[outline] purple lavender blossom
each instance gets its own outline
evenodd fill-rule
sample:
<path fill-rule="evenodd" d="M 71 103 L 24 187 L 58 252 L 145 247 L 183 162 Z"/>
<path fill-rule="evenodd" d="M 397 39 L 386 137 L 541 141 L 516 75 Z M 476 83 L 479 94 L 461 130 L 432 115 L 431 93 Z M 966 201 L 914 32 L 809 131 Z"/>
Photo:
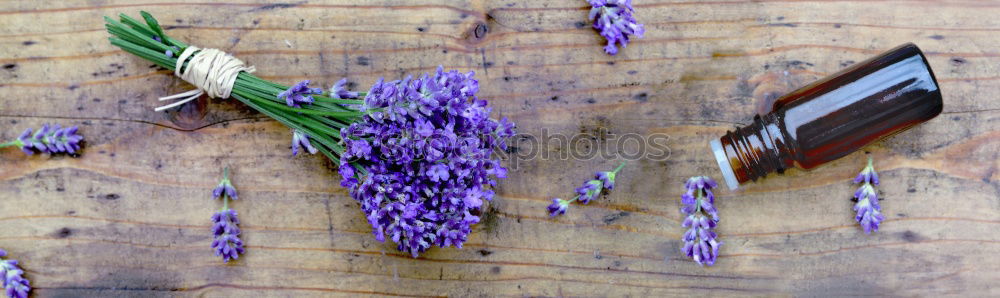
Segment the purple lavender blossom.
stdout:
<path fill-rule="evenodd" d="M 616 173 L 612 172 L 600 172 L 596 173 L 596 178 L 602 182 L 604 188 L 610 190 L 614 189 L 614 180 Z"/>
<path fill-rule="evenodd" d="M 31 155 L 37 152 L 53 154 L 58 153 L 76 154 L 81 147 L 83 137 L 77 134 L 78 127 L 74 126 L 62 128 L 58 125 L 50 126 L 49 124 L 45 124 L 33 134 L 31 128 L 26 129 L 16 140 L 5 143 L 0 143 L 0 147 L 17 146 L 26 154 Z"/>
<path fill-rule="evenodd" d="M 323 90 L 320 88 L 309 88 L 308 85 L 311 80 L 304 80 L 294 85 L 288 89 L 278 94 L 276 98 L 285 100 L 288 106 L 293 107 L 300 108 L 300 103 L 312 104 L 314 101 L 313 95 L 318 95 L 323 94 Z"/>
<path fill-rule="evenodd" d="M 173 58 L 175 54 L 176 53 L 180 54 L 180 50 L 179 47 L 175 46 L 171 46 L 170 49 L 165 50 L 164 54 L 169 58 Z"/>
<path fill-rule="evenodd" d="M 315 154 L 319 151 L 314 147 L 312 146 L 309 140 L 310 136 L 296 129 L 292 129 L 293 137 L 291 147 L 292 152 L 293 156 L 297 155 L 299 149 L 304 147 L 309 154 Z"/>
<path fill-rule="evenodd" d="M 221 198 L 223 201 L 223 208 L 219 211 L 213 214 L 212 219 L 213 224 L 212 231 L 214 238 L 211 246 L 215 250 L 215 254 L 222 257 L 225 262 L 238 258 L 240 254 L 244 253 L 243 242 L 239 239 L 240 231 L 238 227 L 239 221 L 236 211 L 229 208 L 229 199 L 238 200 L 237 191 L 233 186 L 229 177 L 229 169 L 225 167 L 223 177 L 217 187 L 213 189 L 213 198 Z"/>
<path fill-rule="evenodd" d="M 26 298 L 31 289 L 29 281 L 23 277 L 24 271 L 19 268 L 17 260 L 4 260 L 1 258 L 6 257 L 7 253 L 2 249 L 0 249 L 0 277 L 2 277 L 2 284 L 8 297 L 17 298 Z"/>
<path fill-rule="evenodd" d="M 601 36 L 607 38 L 608 44 L 604 49 L 607 54 L 611 55 L 615 55 L 618 51 L 616 43 L 625 48 L 630 39 L 629 35 L 634 35 L 642 39 L 644 32 L 644 26 L 638 23 L 634 16 L 634 9 L 631 4 L 631 0 L 588 0 L 592 7 L 588 18 L 593 22 L 593 27 L 600 32 Z"/>
<path fill-rule="evenodd" d="M 565 200 L 558 198 L 553 198 L 553 203 L 547 207 L 549 212 L 552 217 L 564 214 L 568 209 L 570 202 L 569 200 Z"/>
<path fill-rule="evenodd" d="M 213 224 L 212 231 L 215 237 L 212 246 L 217 256 L 221 256 L 225 262 L 232 260 L 238 259 L 239 255 L 245 252 L 242 241 L 239 237 L 241 232 L 238 227 L 239 221 L 236 210 L 226 208 L 212 215 Z"/>
<path fill-rule="evenodd" d="M 339 80 L 335 85 L 331 87 L 330 92 L 331 97 L 339 99 L 354 99 L 358 98 L 359 94 L 358 92 L 353 92 L 346 89 L 347 80 L 348 79 L 344 78 Z"/>
<path fill-rule="evenodd" d="M 857 213 L 855 219 L 861 226 L 867 234 L 878 230 L 880 223 L 885 219 L 881 212 L 878 195 L 873 186 L 879 184 L 878 176 L 873 167 L 873 159 L 869 157 L 867 165 L 859 174 L 855 179 L 853 183 L 862 183 L 861 187 L 855 192 L 854 197 L 857 201 L 853 208 Z"/>
<path fill-rule="evenodd" d="M 610 190 L 614 188 L 616 175 L 627 163 L 622 163 L 617 168 L 612 171 L 595 173 L 595 178 L 587 181 L 580 187 L 576 188 L 576 195 L 573 199 L 567 200 L 562 200 L 554 197 L 553 204 L 548 206 L 550 216 L 557 216 L 565 213 L 568 205 L 574 201 L 579 201 L 587 205 L 592 200 L 597 198 L 604 190 Z"/>
<path fill-rule="evenodd" d="M 576 199 L 585 204 L 587 204 L 592 200 L 602 193 L 603 186 L 603 182 L 598 179 L 586 181 L 581 187 L 576 188 L 577 195 Z"/>
<path fill-rule="evenodd" d="M 471 225 L 479 222 L 484 201 L 490 201 L 495 195 L 491 189 L 507 172 L 491 154 L 495 148 L 506 149 L 505 140 L 514 135 L 513 124 L 504 120 L 500 122 L 489 118 L 491 110 L 485 100 L 477 99 L 478 83 L 473 73 L 445 72 L 440 66 L 435 73 L 388 82 L 381 79 L 374 84 L 364 98 L 363 110 L 370 112 L 348 127 L 340 129 L 345 149 L 341 159 L 342 185 L 350 189 L 351 196 L 360 203 L 378 241 L 389 239 L 396 243 L 398 249 L 415 257 L 433 246 L 445 247 L 453 245 L 461 248 L 471 230 Z"/>
<path fill-rule="evenodd" d="M 213 198 L 217 199 L 222 198 L 224 194 L 233 200 L 238 200 L 237 192 L 231 181 L 228 177 L 229 172 L 228 167 L 224 169 L 224 176 L 218 185 L 213 190 Z"/>
<path fill-rule="evenodd" d="M 687 215 L 682 223 L 682 227 L 690 228 L 682 238 L 684 244 L 681 251 L 700 265 L 713 266 L 718 256 L 718 249 L 723 243 L 716 240 L 717 236 L 713 230 L 716 226 L 719 219 L 717 211 L 714 205 L 714 196 L 710 189 L 717 187 L 716 182 L 707 176 L 690 177 L 685 184 L 686 191 L 681 198 L 682 207 L 680 211 Z"/>
<path fill-rule="evenodd" d="M 863 182 L 867 184 L 879 185 L 879 180 L 877 172 L 873 169 L 873 160 L 869 157 L 867 166 L 862 170 L 854 180 L 855 184 Z"/>

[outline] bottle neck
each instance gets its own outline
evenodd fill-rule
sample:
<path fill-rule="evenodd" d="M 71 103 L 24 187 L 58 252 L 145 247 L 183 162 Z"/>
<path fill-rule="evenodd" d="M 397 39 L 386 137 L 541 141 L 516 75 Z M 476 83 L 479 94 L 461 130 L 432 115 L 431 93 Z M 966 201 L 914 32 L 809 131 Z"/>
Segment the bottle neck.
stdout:
<path fill-rule="evenodd" d="M 752 124 L 726 133 L 713 148 L 717 146 L 716 155 L 721 167 L 725 168 L 727 162 L 731 172 L 724 170 L 727 176 L 731 173 L 732 177 L 725 177 L 731 189 L 748 181 L 754 181 L 772 172 L 780 172 L 793 165 L 793 150 L 789 147 L 783 132 L 782 124 L 779 120 L 779 113 L 773 113 L 763 116 L 756 116 Z"/>

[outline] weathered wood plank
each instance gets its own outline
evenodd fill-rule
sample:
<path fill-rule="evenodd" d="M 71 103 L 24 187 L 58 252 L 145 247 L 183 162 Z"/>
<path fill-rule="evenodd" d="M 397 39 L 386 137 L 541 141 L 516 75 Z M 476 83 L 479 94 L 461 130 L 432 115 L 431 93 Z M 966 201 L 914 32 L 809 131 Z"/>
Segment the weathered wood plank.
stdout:
<path fill-rule="evenodd" d="M 1000 248 L 1000 103 L 994 99 L 1000 89 L 999 2 L 990 1 L 635 1 L 649 34 L 612 58 L 601 53 L 601 39 L 586 23 L 585 1 L 311 1 L 284 5 L 242 1 L 108 1 L 0 2 L 0 139 L 14 138 L 22 129 L 48 122 L 80 124 L 88 145 L 81 158 L 25 156 L 15 150 L 0 150 L 0 244 L 21 261 L 39 296 L 209 296 L 500 295 L 504 296 L 825 295 L 997 295 L 1000 261 L 992 252 Z M 594 134 L 597 146 L 606 146 L 625 134 L 668 135 L 669 159 L 632 161 L 611 195 L 586 205 L 574 205 L 566 216 L 550 219 L 544 211 L 552 196 L 566 196 L 594 171 L 616 165 L 609 159 L 519 159 L 464 249 L 435 249 L 415 260 L 372 238 L 356 203 L 334 182 L 338 174 L 322 156 L 290 158 L 287 129 L 234 101 L 202 99 L 175 112 L 155 113 L 156 97 L 190 88 L 171 75 L 107 44 L 101 16 L 149 10 L 179 39 L 232 52 L 258 68 L 262 77 L 283 82 L 310 79 L 328 85 L 345 76 L 360 89 L 380 77 L 394 78 L 431 71 L 438 66 L 477 71 L 483 98 L 490 99 L 496 113 L 515 119 L 522 133 L 538 138 L 554 134 Z M 864 153 L 857 153 L 813 171 L 790 170 L 733 192 L 720 190 L 722 256 L 716 266 L 702 269 L 679 254 L 681 182 L 690 175 L 718 175 L 706 141 L 748 121 L 775 96 L 909 40 L 924 48 L 945 92 L 945 113 L 932 121 L 864 149 L 874 156 L 884 184 L 880 188 L 887 220 L 879 233 L 864 235 L 852 220 L 850 180 L 863 164 Z M 233 167 L 248 253 L 235 263 L 224 264 L 210 253 L 209 217 L 219 204 L 207 197 L 223 165 Z M 532 152 L 557 155 L 567 149 L 549 144 Z M 516 143 L 522 154 L 533 148 L 523 140 Z M 225 17 L 209 18 L 205 10 L 220 11 Z"/>

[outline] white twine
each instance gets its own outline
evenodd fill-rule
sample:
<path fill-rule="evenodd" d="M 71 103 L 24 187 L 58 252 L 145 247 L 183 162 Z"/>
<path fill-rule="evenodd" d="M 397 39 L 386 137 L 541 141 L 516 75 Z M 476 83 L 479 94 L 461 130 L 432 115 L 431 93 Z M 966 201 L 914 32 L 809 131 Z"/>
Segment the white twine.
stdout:
<path fill-rule="evenodd" d="M 161 111 L 182 105 L 199 97 L 204 94 L 214 98 L 229 98 L 238 74 L 242 71 L 250 73 L 255 71 L 254 66 L 245 66 L 244 62 L 218 49 L 203 49 L 193 46 L 188 46 L 179 56 L 176 63 L 174 74 L 197 88 L 186 92 L 159 98 L 159 101 L 178 99 L 180 100 L 170 104 L 155 108 L 155 111 Z M 189 57 L 188 66 L 182 71 L 183 64 Z"/>

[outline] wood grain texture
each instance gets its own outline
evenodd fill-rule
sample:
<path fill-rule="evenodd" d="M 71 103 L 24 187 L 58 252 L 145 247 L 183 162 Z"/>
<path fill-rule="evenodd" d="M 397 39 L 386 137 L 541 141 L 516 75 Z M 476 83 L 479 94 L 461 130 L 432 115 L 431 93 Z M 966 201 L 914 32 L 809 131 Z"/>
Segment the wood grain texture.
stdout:
<path fill-rule="evenodd" d="M 1000 295 L 1000 179 L 998 157 L 1000 150 L 1000 1 L 757 0 L 751 1 L 635 0 L 639 19 L 647 25 L 647 35 L 613 57 L 602 54 L 600 37 L 587 25 L 585 1 L 382 0 L 317 1 L 271 4 L 241 0 L 215 2 L 95 0 L 91 1 L 5 1 L 0 7 L 0 139 L 11 139 L 24 129 L 48 122 L 80 125 L 88 144 L 81 158 L 25 156 L 13 148 L 0 151 L 0 245 L 22 262 L 38 296 L 342 296 L 365 295 L 434 296 L 639 296 L 694 295 L 795 296 L 898 295 L 983 297 Z M 321 156 L 290 158 L 287 129 L 235 101 L 201 99 L 177 111 L 155 113 L 156 97 L 188 89 L 185 82 L 107 44 L 101 16 L 152 11 L 172 36 L 190 43 L 232 52 L 260 70 L 259 76 L 285 83 L 309 78 L 327 86 L 344 76 L 361 88 L 381 77 L 394 78 L 433 70 L 436 66 L 475 71 L 496 115 L 512 117 L 525 135 L 600 133 L 598 144 L 613 143 L 605 136 L 667 134 L 671 157 L 665 161 L 637 160 L 622 172 L 615 192 L 588 205 L 574 205 L 566 216 L 550 219 L 544 210 L 551 197 L 566 196 L 595 170 L 612 168 L 618 161 L 599 158 L 583 160 L 519 159 L 464 249 L 434 249 L 415 260 L 374 239 L 356 203 L 337 185 L 335 169 Z M 945 112 L 934 120 L 868 147 L 883 178 L 880 190 L 887 219 L 879 233 L 865 235 L 853 221 L 850 181 L 866 160 L 860 152 L 811 171 L 792 170 L 751 185 L 737 193 L 719 190 L 721 257 L 715 267 L 700 267 L 681 256 L 678 203 L 685 177 L 718 174 L 706 142 L 749 119 L 776 96 L 910 40 L 924 48 L 944 90 Z M 241 214 L 248 252 L 235 263 L 225 264 L 210 252 L 209 217 L 218 205 L 208 195 L 225 164 L 231 166 L 241 199 L 233 205 Z M 546 145 L 535 151 L 556 154 L 565 149 Z"/>

